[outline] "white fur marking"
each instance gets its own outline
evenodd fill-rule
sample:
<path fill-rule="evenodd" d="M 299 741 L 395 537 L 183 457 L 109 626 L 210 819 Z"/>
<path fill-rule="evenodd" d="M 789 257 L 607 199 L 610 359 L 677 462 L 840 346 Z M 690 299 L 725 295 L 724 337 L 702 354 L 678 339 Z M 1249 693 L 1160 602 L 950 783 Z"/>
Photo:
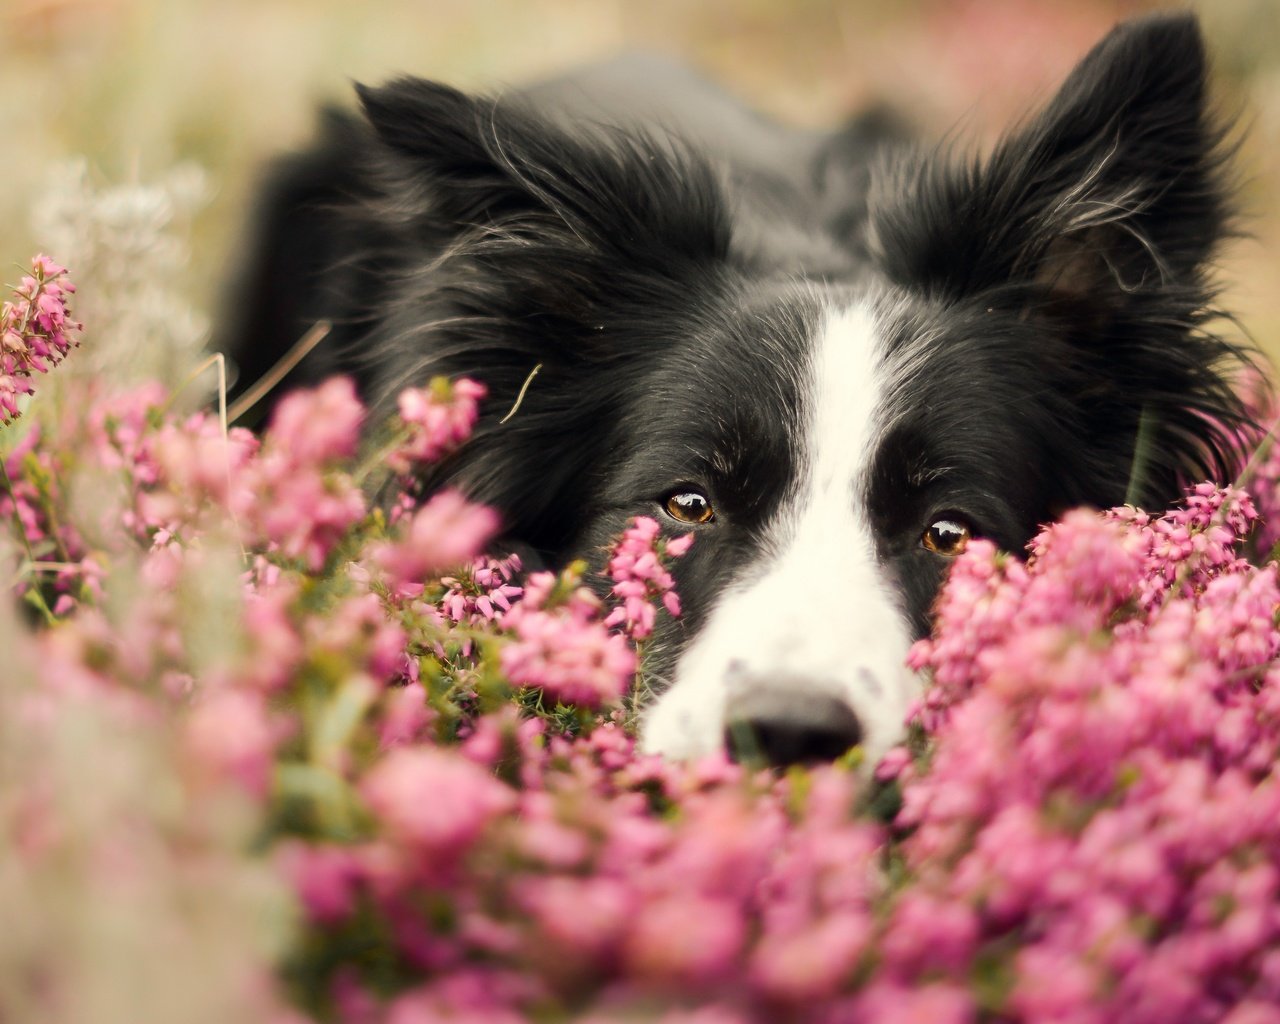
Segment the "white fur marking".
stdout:
<path fill-rule="evenodd" d="M 879 430 L 877 415 L 886 386 L 876 322 L 867 307 L 828 312 L 807 370 L 810 384 L 807 422 L 795 488 L 778 513 L 763 569 L 725 592 L 677 666 L 674 683 L 647 712 L 642 733 L 643 749 L 679 759 L 712 753 L 722 746 L 726 715 L 734 694 L 761 687 L 802 685 L 846 700 L 861 720 L 868 760 L 876 759 L 901 736 L 906 709 L 917 688 L 904 663 L 911 637 L 896 594 L 877 561 L 872 533 L 858 495 L 869 469 Z"/>

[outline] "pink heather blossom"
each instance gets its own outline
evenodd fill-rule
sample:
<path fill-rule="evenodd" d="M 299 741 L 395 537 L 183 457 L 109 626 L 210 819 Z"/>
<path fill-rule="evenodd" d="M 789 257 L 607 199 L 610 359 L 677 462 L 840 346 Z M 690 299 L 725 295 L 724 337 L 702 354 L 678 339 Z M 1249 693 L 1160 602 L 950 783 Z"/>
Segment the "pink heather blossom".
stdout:
<path fill-rule="evenodd" d="M 640 897 L 623 879 L 594 877 L 579 878 L 554 875 L 546 878 L 530 878 L 521 885 L 517 895 L 525 911 L 536 925 L 542 941 L 552 944 L 552 954 L 573 964 L 598 969 L 610 956 L 616 956 L 623 939 L 629 932 Z"/>
<path fill-rule="evenodd" d="M 640 979 L 661 985 L 707 985 L 730 975 L 736 965 L 738 955 L 746 939 L 746 925 L 741 908 L 731 902 L 690 895 L 680 897 L 645 901 L 629 926 L 624 953 L 628 968 Z"/>
<path fill-rule="evenodd" d="M 892 982 L 873 982 L 862 996 L 849 1008 L 818 1016 L 823 1024 L 854 1020 L 868 1024 L 974 1024 L 979 1018 L 973 995 L 958 985 L 941 982 L 910 986 Z M 1080 1017 L 1082 1022 L 1090 1018 Z"/>
<path fill-rule="evenodd" d="M 365 411 L 356 395 L 354 381 L 345 377 L 334 377 L 314 390 L 292 392 L 283 398 L 274 411 L 268 429 L 268 435 L 273 446 L 286 453 L 293 464 L 319 467 L 351 458 L 357 450 Z"/>
<path fill-rule="evenodd" d="M 310 641 L 311 651 L 327 653 L 334 657 L 342 657 L 352 664 L 358 666 L 383 685 L 399 675 L 407 637 L 402 627 L 389 619 L 380 601 L 375 595 L 366 593 L 344 599 L 322 620 L 313 620 Z"/>
<path fill-rule="evenodd" d="M 431 574 L 454 568 L 476 558 L 499 528 L 498 515 L 488 507 L 472 504 L 456 491 L 442 491 L 434 496 L 410 518 L 400 539 L 378 547 L 372 554 L 373 561 L 386 572 L 393 590 L 418 584 Z"/>
<path fill-rule="evenodd" d="M 16 550 L 59 567 L 37 574 L 33 569 L 15 577 L 15 592 L 30 595 L 37 589 L 51 600 L 54 615 L 67 615 L 86 599 L 92 602 L 101 598 L 107 573 L 101 552 L 94 552 L 78 524 L 67 520 L 62 507 L 66 504 L 64 459 L 52 449 L 38 423 L 33 424 L 3 460 L 10 485 L 0 490 L 0 529 L 13 532 Z"/>
<path fill-rule="evenodd" d="M 514 640 L 503 647 L 500 656 L 502 670 L 514 685 L 540 688 L 551 700 L 593 709 L 616 701 L 629 689 L 636 672 L 636 656 L 623 635 L 611 633 L 598 617 L 598 602 L 588 591 L 577 587 L 560 605 L 546 605 L 557 578 L 551 573 L 537 573 L 527 580 L 524 600 L 503 618 L 504 625 L 514 630 Z"/>
<path fill-rule="evenodd" d="M 679 616 L 681 610 L 673 579 L 665 565 L 666 559 L 684 556 L 695 538 L 692 532 L 670 540 L 660 539 L 660 528 L 656 520 L 648 517 L 636 517 L 614 547 L 608 565 L 608 573 L 614 581 L 611 594 L 621 602 L 604 621 L 607 626 L 618 626 L 635 640 L 644 639 L 652 633 L 656 616 L 654 601 L 660 601 L 671 616 Z"/>
<path fill-rule="evenodd" d="M 356 852 L 348 847 L 333 845 L 315 845 L 293 840 L 277 849 L 277 862 L 312 920 L 322 924 L 337 922 L 351 914 L 354 909 L 362 871 Z"/>
<path fill-rule="evenodd" d="M 1038 537 L 1025 570 L 981 550 L 963 555 L 940 603 L 939 629 L 913 656 L 934 670 L 934 685 L 922 706 L 947 712 L 924 723 L 935 739 L 929 771 L 906 779 L 901 823 L 917 826 L 902 848 L 910 863 L 952 862 L 955 871 L 938 879 L 945 900 L 979 902 L 995 935 L 1034 919 L 1037 929 L 1016 955 L 1017 977 L 1009 1008 L 1027 1019 L 1056 1018 L 1093 1006 L 1096 1019 L 1212 1019 L 1224 1005 L 1206 990 L 1209 978 L 1248 977 L 1250 959 L 1280 936 L 1278 915 L 1249 912 L 1269 903 L 1276 867 L 1254 877 L 1227 852 L 1263 842 L 1255 829 L 1276 802 L 1269 758 L 1254 757 L 1262 725 L 1256 709 L 1278 651 L 1274 618 L 1280 599 L 1273 566 L 1252 570 L 1235 554 L 1255 519 L 1249 499 L 1237 491 L 1200 486 L 1190 493 L 1187 507 L 1155 519 L 1123 509 L 1096 520 L 1076 513 Z M 947 918 L 939 906 L 888 938 L 887 958 L 907 936 L 921 936 L 934 968 L 959 976 L 973 933 L 942 962 L 936 959 L 949 945 L 938 929 Z M 1260 887 L 1248 900 L 1226 895 L 1249 883 Z M 1169 938 L 1153 945 L 1142 937 L 1148 927 Z M 977 630 L 981 646 L 957 642 Z M 1213 883 L 1200 903 L 1186 898 Z"/>
<path fill-rule="evenodd" d="M 30 380 L 32 373 L 46 373 L 64 358 L 72 346 L 80 344 L 70 336 L 83 328 L 69 317 L 67 298 L 76 290 L 66 276 L 66 270 L 44 255 L 33 257 L 31 274 L 24 276 L 14 293 L 15 298 L 0 305 L 0 424 L 9 422 L 20 414 L 18 399 L 34 392 Z"/>
<path fill-rule="evenodd" d="M 364 516 L 367 507 L 363 494 L 346 473 L 326 471 L 319 465 L 297 463 L 269 436 L 267 450 L 240 476 L 244 487 L 234 511 L 250 545 L 264 545 L 287 559 L 298 561 L 309 571 L 318 571 L 350 528 Z"/>
<path fill-rule="evenodd" d="M 264 797 L 270 782 L 274 750 L 278 734 L 271 722 L 263 696 L 250 691 L 225 689 L 200 698 L 191 713 L 186 732 L 186 740 L 192 757 L 213 769 L 235 779 L 256 796 Z"/>
<path fill-rule="evenodd" d="M 638 753 L 629 709 L 616 704 L 636 669 L 629 641 L 649 635 L 659 602 L 676 614 L 669 561 L 686 553 L 692 533 L 665 541 L 654 521 L 634 523 L 612 553 L 611 605 L 582 587 L 578 570 L 519 578 L 519 561 L 482 556 L 497 519 L 449 493 L 390 517 L 369 514 L 350 467 L 362 414 L 348 384 L 296 395 L 263 442 L 164 413 L 164 391 L 85 399 L 69 427 L 36 424 L 5 459 L 13 484 L 0 506 L 49 568 L 17 585 L 41 588 L 65 619 L 52 629 L 3 626 L 13 710 L 0 724 L 14 767 L 0 789 L 0 835 L 17 853 L 19 874 L 0 895 L 68 891 L 86 906 L 125 890 L 163 936 L 205 935 L 203 912 L 165 917 L 167 885 L 191 875 L 224 902 L 222 877 L 207 868 L 229 848 L 245 870 L 273 869 L 298 902 L 297 931 L 285 953 L 290 993 L 315 1017 L 358 1024 L 570 1018 L 592 1024 L 655 1019 L 673 1024 L 1079 1022 L 1274 1021 L 1280 1000 L 1280 592 L 1276 565 L 1243 560 L 1280 508 L 1280 459 L 1265 454 L 1243 487 L 1194 486 L 1180 510 L 1071 512 L 1034 538 L 1025 561 L 977 540 L 955 562 L 937 601 L 935 630 L 910 653 L 923 685 L 909 737 L 867 777 L 834 765 L 770 775 L 715 757 L 680 765 Z M 437 457 L 469 430 L 476 394 L 453 393 L 449 413 L 410 406 L 419 457 Z M 43 986 L 79 948 L 83 932 L 60 933 L 56 899 L 41 926 L 54 940 L 22 961 Z M 111 482 L 87 523 L 60 488 L 84 468 Z M 140 797 L 118 814 L 119 764 L 150 745 Z M 248 820 L 228 826 L 216 814 L 223 785 L 255 796 Z M 243 576 L 214 596 L 212 565 L 242 548 Z M 119 726 L 103 744 L 83 722 Z"/>
<path fill-rule="evenodd" d="M 224 438 L 216 417 L 197 414 L 180 423 L 166 423 L 154 431 L 135 437 L 128 425 L 112 422 L 112 450 L 107 461 L 119 457 L 121 470 L 134 478 L 134 501 L 125 518 L 125 523 L 139 540 L 158 546 L 181 541 L 196 533 L 223 524 L 228 507 L 245 507 L 254 497 L 243 488 L 260 445 L 249 431 L 233 427 Z"/>
<path fill-rule="evenodd" d="M 408 474 L 414 467 L 433 463 L 465 441 L 470 435 L 478 416 L 478 403 L 488 393 L 483 385 L 464 377 L 451 383 L 443 378 L 436 378 L 427 388 L 406 388 L 398 397 L 399 418 L 408 432 L 407 438 L 387 456 L 386 463 L 395 473 Z"/>
<path fill-rule="evenodd" d="M 511 582 L 522 569 L 521 560 L 517 554 L 503 559 L 481 557 L 476 559 L 456 576 L 441 577 L 441 582 L 449 589 L 438 603 L 450 621 L 463 625 L 480 625 L 500 620 L 512 607 L 512 603 L 522 595 L 523 587 Z"/>
<path fill-rule="evenodd" d="M 384 701 L 383 716 L 378 729 L 379 742 L 382 748 L 420 740 L 429 726 L 435 721 L 436 714 L 427 702 L 427 694 L 420 683 L 413 682 L 406 685 L 393 688 Z"/>
<path fill-rule="evenodd" d="M 243 683 L 268 692 L 280 691 L 288 686 L 304 657 L 304 642 L 295 619 L 294 605 L 298 596 L 296 587 L 278 582 L 251 587 L 245 594 L 241 617 L 245 646 Z"/>
<path fill-rule="evenodd" d="M 478 839 L 486 825 L 515 806 L 515 794 L 478 766 L 456 754 L 429 748 L 395 747 L 373 768 L 362 782 L 361 793 L 391 835 L 413 847 L 438 856 L 459 854 Z"/>
<path fill-rule="evenodd" d="M 712 1005 L 690 1010 L 672 1010 L 663 1014 L 658 1020 L 658 1024 L 746 1024 L 748 1018 L 739 1012 L 720 1006 Z"/>
<path fill-rule="evenodd" d="M 290 393 L 277 408 L 259 455 L 235 474 L 230 510 L 248 546 L 263 547 L 314 572 L 319 571 L 349 531 L 366 513 L 365 497 L 348 472 L 339 469 L 339 463 L 355 453 L 364 412 L 348 379 L 336 378 L 317 389 Z"/>
<path fill-rule="evenodd" d="M 425 985 L 396 997 L 389 1006 L 383 1021 L 387 1024 L 527 1024 L 527 1017 L 508 1008 L 512 1002 L 531 998 L 528 981 L 516 976 L 491 972 L 469 971 L 452 973 L 429 985 Z"/>
<path fill-rule="evenodd" d="M 973 909 L 962 902 L 943 900 L 924 893 L 907 892 L 898 901 L 887 924 L 885 936 L 877 945 L 877 954 L 881 956 L 887 973 L 903 977 L 917 977 L 929 975 L 958 976 L 964 974 L 976 951 L 980 930 L 978 918 Z"/>
<path fill-rule="evenodd" d="M 846 911 L 833 913 L 820 920 L 806 920 L 803 925 L 787 931 L 768 931 L 761 939 L 753 953 L 750 974 L 754 986 L 771 999 L 798 1004 L 827 999 L 836 994 L 854 970 L 873 940 L 874 932 L 873 922 L 866 914 Z"/>
<path fill-rule="evenodd" d="M 15 369 L 5 370 L 5 361 L 0 357 L 0 424 L 8 423 L 20 415 L 19 401 L 23 398 L 34 393 L 34 388 L 27 377 Z"/>
<path fill-rule="evenodd" d="M 912 753 L 905 747 L 900 745 L 892 748 L 884 754 L 874 770 L 876 779 L 881 782 L 890 782 L 900 777 L 912 763 Z"/>

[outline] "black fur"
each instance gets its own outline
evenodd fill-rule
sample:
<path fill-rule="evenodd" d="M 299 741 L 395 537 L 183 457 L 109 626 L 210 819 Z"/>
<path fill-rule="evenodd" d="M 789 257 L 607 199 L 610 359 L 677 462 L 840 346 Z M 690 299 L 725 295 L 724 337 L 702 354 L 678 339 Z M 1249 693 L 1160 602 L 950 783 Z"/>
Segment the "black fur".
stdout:
<path fill-rule="evenodd" d="M 887 571 L 919 633 L 946 564 L 918 543 L 929 516 L 952 509 L 1009 550 L 1020 550 L 1039 524 L 1073 506 L 1172 502 L 1185 481 L 1232 478 L 1241 461 L 1236 431 L 1246 417 L 1230 381 L 1247 354 L 1218 336 L 1211 259 L 1230 226 L 1223 135 L 1207 111 L 1205 50 L 1193 16 L 1172 14 L 1121 25 L 1086 57 L 1047 108 L 978 160 L 905 143 L 878 113 L 825 137 L 767 123 L 686 72 L 661 65 L 638 78 L 668 86 L 686 109 L 655 116 L 640 87 L 620 87 L 600 103 L 579 98 L 607 69 L 496 100 L 409 77 L 359 92 L 364 117 L 329 113 L 317 147 L 278 166 L 266 191 L 255 253 L 233 304 L 223 342 L 251 381 L 318 318 L 334 322 L 334 334 L 292 379 L 299 384 L 339 369 L 355 375 L 366 398 L 383 411 L 398 388 L 439 374 L 476 376 L 490 389 L 476 437 L 427 484 L 454 483 L 503 512 L 509 533 L 554 565 L 597 551 L 634 514 L 656 515 L 672 533 L 684 528 L 663 515 L 662 498 L 685 486 L 705 491 L 719 513 L 677 569 L 687 617 L 662 624 L 656 666 L 664 672 L 720 592 L 760 551 L 794 474 L 806 352 L 823 307 L 860 300 L 876 307 L 898 372 L 883 415 L 888 427 L 868 479 L 857 482 Z M 499 424 L 535 365 L 543 366 L 518 413 Z"/>

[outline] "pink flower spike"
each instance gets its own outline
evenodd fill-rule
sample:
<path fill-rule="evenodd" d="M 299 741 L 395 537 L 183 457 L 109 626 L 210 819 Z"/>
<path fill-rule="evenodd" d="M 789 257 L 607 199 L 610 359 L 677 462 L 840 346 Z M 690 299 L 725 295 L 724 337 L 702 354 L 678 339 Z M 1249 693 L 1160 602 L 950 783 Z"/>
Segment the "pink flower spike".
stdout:
<path fill-rule="evenodd" d="M 80 332 L 82 326 L 70 318 L 66 299 L 76 288 L 65 278 L 66 270 L 43 254 L 32 259 L 32 275 L 24 276 L 16 291 L 17 301 L 0 304 L 0 426 L 20 416 L 18 398 L 34 393 L 29 380 L 32 373 L 46 373 L 60 362 L 75 343 L 67 332 Z"/>
<path fill-rule="evenodd" d="M 478 402 L 486 396 L 485 386 L 464 377 L 452 383 L 437 377 L 427 388 L 406 388 L 398 397 L 399 416 L 409 436 L 387 458 L 388 466 L 397 473 L 408 474 L 416 467 L 435 462 L 464 442 L 470 435 L 479 415 Z"/>
<path fill-rule="evenodd" d="M 672 557 L 681 557 L 686 554 L 692 545 L 695 538 L 694 533 L 687 533 L 683 535 L 666 541 L 665 546 L 666 554 Z"/>
<path fill-rule="evenodd" d="M 293 392 L 285 396 L 276 408 L 268 429 L 268 444 L 285 455 L 290 463 L 297 465 L 320 466 L 350 458 L 356 452 L 365 411 L 356 395 L 354 381 L 345 377 L 335 377 L 313 390 Z"/>
<path fill-rule="evenodd" d="M 498 514 L 488 507 L 470 503 L 457 491 L 441 491 L 411 517 L 401 540 L 380 546 L 373 551 L 373 560 L 388 573 L 393 588 L 419 583 L 429 575 L 455 567 L 477 557 L 499 528 Z"/>
<path fill-rule="evenodd" d="M 463 755 L 424 747 L 399 746 L 394 748 L 368 773 L 361 790 L 371 809 L 399 839 L 440 857 L 459 854 L 475 842 L 488 823 L 513 808 L 516 794 Z"/>
<path fill-rule="evenodd" d="M 674 580 L 664 562 L 664 557 L 679 557 L 687 552 L 693 540 L 693 533 L 665 541 L 660 540 L 660 525 L 651 517 L 636 517 L 617 542 L 608 564 L 608 571 L 614 582 L 611 592 L 620 602 L 604 621 L 607 626 L 619 628 L 634 640 L 641 640 L 652 634 L 656 621 L 655 603 L 660 602 L 670 615 L 678 616 L 682 610 L 674 588 Z"/>

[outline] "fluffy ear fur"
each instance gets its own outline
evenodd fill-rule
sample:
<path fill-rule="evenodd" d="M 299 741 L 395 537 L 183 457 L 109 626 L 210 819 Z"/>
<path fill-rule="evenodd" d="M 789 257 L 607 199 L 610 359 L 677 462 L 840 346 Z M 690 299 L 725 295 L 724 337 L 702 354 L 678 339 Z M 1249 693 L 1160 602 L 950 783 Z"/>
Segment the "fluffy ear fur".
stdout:
<path fill-rule="evenodd" d="M 868 246 L 883 269 L 898 284 L 942 301 L 1013 314 L 1035 325 L 1034 341 L 1056 373 L 1057 397 L 1077 421 L 1063 426 L 1066 437 L 1097 456 L 1100 475 L 1119 477 L 1119 492 L 1144 501 L 1176 499 L 1179 480 L 1231 476 L 1238 470 L 1239 442 L 1234 432 L 1243 412 L 1224 373 L 1240 361 L 1241 351 L 1207 329 L 1216 316 L 1208 263 L 1229 228 L 1222 133 L 1207 112 L 1205 48 L 1194 15 L 1164 15 L 1118 26 L 1082 60 L 1047 107 L 1033 121 L 1004 139 L 984 163 L 907 157 L 881 175 L 872 202 Z M 1099 493 L 1115 492 L 1115 481 L 1100 480 Z"/>
<path fill-rule="evenodd" d="M 398 242 L 399 262 L 369 354 L 374 375 L 385 374 L 374 400 L 388 398 L 408 381 L 424 381 L 434 374 L 473 375 L 487 384 L 491 395 L 471 442 L 424 487 L 445 479 L 507 513 L 510 531 L 554 557 L 571 543 L 591 510 L 577 507 L 566 495 L 590 491 L 583 483 L 614 461 L 612 425 L 623 415 L 631 383 L 680 339 L 655 332 L 655 309 L 667 325 L 700 316 L 706 294 L 719 288 L 730 232 L 719 184 L 710 166 L 668 140 L 591 125 L 565 127 L 514 99 L 478 99 L 424 80 L 402 79 L 382 88 L 359 91 L 377 142 L 371 161 L 383 185 L 371 208 Z M 500 423 L 536 366 L 540 368 L 514 419 Z"/>
<path fill-rule="evenodd" d="M 459 232 L 482 237 L 493 232 L 537 231 L 581 248 L 580 256 L 605 253 L 642 261 L 643 268 L 678 275 L 681 260 L 697 261 L 721 254 L 727 245 L 728 224 L 710 166 L 638 130 L 620 131 L 588 124 L 573 131 L 535 112 L 518 98 L 483 99 L 469 96 L 443 85 L 415 78 L 402 78 L 380 88 L 356 87 L 366 116 L 390 156 L 383 169 L 399 187 L 386 190 L 396 198 L 389 211 L 433 234 Z"/>
<path fill-rule="evenodd" d="M 1191 14 L 1154 17 L 1118 26 L 1083 59 L 1045 110 L 1023 129 L 1005 138 L 985 163 L 959 167 L 946 160 L 909 163 L 881 182 L 881 195 L 903 195 L 903 201 L 878 204 L 872 232 L 885 268 L 897 279 L 944 294 L 968 294 L 1016 281 L 1039 281 L 1055 294 L 1078 298 L 1119 300 L 1123 294 L 1198 280 L 1203 262 L 1223 235 L 1226 212 L 1221 177 L 1221 136 L 1206 112 L 1206 54 L 1197 24 Z"/>

